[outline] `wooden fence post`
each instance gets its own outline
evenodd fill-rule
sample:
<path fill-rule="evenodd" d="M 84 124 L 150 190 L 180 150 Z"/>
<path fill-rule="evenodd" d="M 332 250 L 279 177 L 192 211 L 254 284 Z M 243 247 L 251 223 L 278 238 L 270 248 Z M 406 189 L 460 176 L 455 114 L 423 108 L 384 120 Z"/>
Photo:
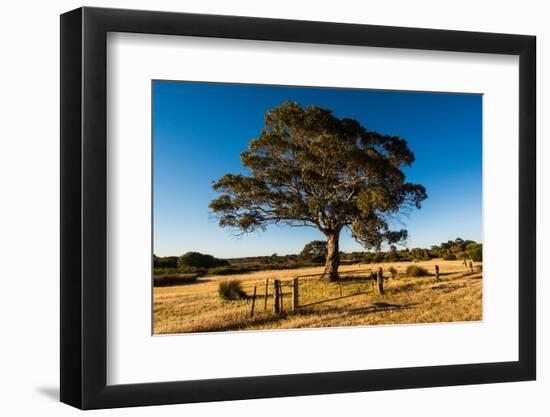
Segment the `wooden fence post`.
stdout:
<path fill-rule="evenodd" d="M 267 304 L 268 292 L 268 288 L 269 280 L 267 277 L 265 280 L 265 285 L 264 302 L 264 312 L 267 308 Z"/>
<path fill-rule="evenodd" d="M 279 294 L 279 300 L 280 304 L 279 313 L 282 314 L 283 314 L 283 301 L 284 295 L 283 293 L 281 281 L 279 280 L 278 284 Z"/>
<path fill-rule="evenodd" d="M 256 298 L 257 287 L 255 286 L 254 286 L 252 302 L 251 311 L 251 316 L 249 317 L 253 317 L 254 315 L 255 302 Z"/>
<path fill-rule="evenodd" d="M 380 267 L 378 270 L 377 277 L 378 289 L 380 294 L 382 295 L 384 294 L 383 279 L 383 269 Z"/>
<path fill-rule="evenodd" d="M 439 270 L 439 266 L 437 265 L 435 265 L 435 273 L 436 281 L 440 281 Z"/>
<path fill-rule="evenodd" d="M 274 300 L 273 304 L 274 312 L 275 314 L 279 314 L 280 310 L 279 291 L 279 280 L 275 279 L 274 278 L 273 292 L 273 296 Z"/>
<path fill-rule="evenodd" d="M 474 274 L 474 268 L 473 263 L 470 259 L 469 264 L 469 266 L 472 274 L 473 272 Z"/>
<path fill-rule="evenodd" d="M 299 289 L 298 287 L 299 283 L 299 279 L 297 277 L 293 279 L 293 283 L 292 300 L 292 310 L 295 311 L 298 309 L 299 305 Z"/>

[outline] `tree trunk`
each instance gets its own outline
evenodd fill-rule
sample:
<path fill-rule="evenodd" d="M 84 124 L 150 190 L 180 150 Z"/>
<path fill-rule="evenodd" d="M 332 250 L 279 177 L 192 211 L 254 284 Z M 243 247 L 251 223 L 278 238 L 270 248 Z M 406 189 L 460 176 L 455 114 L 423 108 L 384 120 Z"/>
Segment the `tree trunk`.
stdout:
<path fill-rule="evenodd" d="M 331 234 L 327 234 L 327 252 L 325 264 L 325 268 L 322 276 L 330 281 L 338 281 L 339 277 L 338 275 L 339 259 L 339 231 Z"/>

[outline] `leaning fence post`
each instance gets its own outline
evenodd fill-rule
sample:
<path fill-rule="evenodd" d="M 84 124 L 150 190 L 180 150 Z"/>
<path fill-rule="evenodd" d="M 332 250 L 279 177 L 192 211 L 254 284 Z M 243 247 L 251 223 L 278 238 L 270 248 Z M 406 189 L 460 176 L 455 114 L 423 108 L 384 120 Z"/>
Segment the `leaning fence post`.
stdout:
<path fill-rule="evenodd" d="M 472 274 L 473 272 L 474 274 L 474 268 L 473 263 L 470 259 L 469 264 L 469 266 Z"/>
<path fill-rule="evenodd" d="M 377 277 L 378 289 L 380 294 L 382 295 L 384 294 L 383 279 L 383 269 L 380 267 L 378 270 Z"/>
<path fill-rule="evenodd" d="M 274 311 L 275 314 L 279 314 L 280 310 L 279 293 L 279 281 L 278 279 L 274 279 L 273 286 L 273 295 L 274 301 L 273 305 Z"/>
<path fill-rule="evenodd" d="M 253 317 L 254 315 L 255 302 L 256 298 L 257 287 L 255 285 L 254 287 L 252 301 L 251 312 L 251 316 L 249 317 Z"/>
<path fill-rule="evenodd" d="M 295 311 L 298 309 L 299 305 L 299 290 L 298 286 L 299 281 L 297 277 L 293 279 L 292 304 L 292 310 Z"/>
<path fill-rule="evenodd" d="M 435 273 L 436 281 L 440 281 L 439 270 L 439 266 L 437 265 L 435 265 Z"/>
<path fill-rule="evenodd" d="M 267 277 L 265 280 L 265 285 L 264 302 L 264 312 L 267 308 L 267 304 L 268 292 L 268 288 L 269 280 Z"/>

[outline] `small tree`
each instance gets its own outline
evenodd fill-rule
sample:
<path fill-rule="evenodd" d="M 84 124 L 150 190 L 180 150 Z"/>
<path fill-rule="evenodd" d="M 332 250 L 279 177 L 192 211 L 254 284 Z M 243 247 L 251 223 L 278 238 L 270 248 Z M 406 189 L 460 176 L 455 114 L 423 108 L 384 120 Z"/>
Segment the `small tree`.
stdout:
<path fill-rule="evenodd" d="M 395 245 L 390 245 L 390 247 L 389 252 L 388 252 L 386 257 L 388 261 L 393 262 L 397 261 L 399 258 L 397 251 L 397 249 Z"/>
<path fill-rule="evenodd" d="M 307 243 L 299 254 L 299 258 L 305 261 L 317 263 L 324 263 L 326 258 L 327 252 L 327 241 L 322 241 L 317 240 Z"/>
<path fill-rule="evenodd" d="M 465 249 L 462 245 L 456 245 L 451 248 L 451 251 L 456 258 L 457 259 L 462 261 L 462 266 L 467 266 L 468 255 Z"/>
<path fill-rule="evenodd" d="M 412 256 L 414 261 L 429 260 L 430 258 L 429 254 L 426 249 L 418 248 L 413 248 L 411 251 Z"/>
<path fill-rule="evenodd" d="M 331 280 L 338 280 L 339 252 L 339 239 L 342 229 L 347 228 L 355 239 L 367 249 L 379 249 L 384 241 L 390 244 L 406 240 L 407 230 L 391 230 L 391 221 L 405 207 L 418 207 L 427 196 L 423 186 L 406 182 L 402 167 L 413 164 L 414 156 L 404 139 L 367 130 L 355 120 L 335 117 L 331 110 L 313 106 L 304 109 L 299 104 L 288 102 L 267 112 L 264 121 L 265 125 L 258 138 L 251 140 L 248 150 L 241 154 L 242 165 L 248 170 L 247 174 L 227 174 L 212 185 L 221 195 L 210 203 L 210 208 L 219 216 L 219 226 L 233 228 L 241 234 L 263 229 L 272 224 L 285 224 L 295 227 L 314 227 L 326 236 L 327 250 L 324 274 Z"/>
<path fill-rule="evenodd" d="M 154 256 L 154 268 L 177 268 L 178 259 L 176 256 L 160 257 Z"/>
<path fill-rule="evenodd" d="M 197 252 L 188 252 L 178 258 L 177 265 L 180 268 L 211 268 L 223 266 L 228 266 L 229 262 L 225 260 L 216 258 L 214 256 Z"/>
<path fill-rule="evenodd" d="M 466 251 L 468 255 L 471 260 L 477 262 L 481 262 L 483 257 L 482 256 L 482 244 L 478 243 L 471 243 L 466 246 Z"/>

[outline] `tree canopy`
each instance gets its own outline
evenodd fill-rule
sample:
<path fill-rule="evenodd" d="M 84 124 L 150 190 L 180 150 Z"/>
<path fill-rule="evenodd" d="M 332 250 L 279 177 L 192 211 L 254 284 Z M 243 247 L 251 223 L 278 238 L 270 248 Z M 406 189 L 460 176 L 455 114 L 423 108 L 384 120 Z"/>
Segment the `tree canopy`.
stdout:
<path fill-rule="evenodd" d="M 310 242 L 304 246 L 303 250 L 300 252 L 299 257 L 301 259 L 310 262 L 318 263 L 325 262 L 326 257 L 327 253 L 327 242 L 325 241 L 316 240 Z"/>
<path fill-rule="evenodd" d="M 222 266 L 228 266 L 229 262 L 225 260 L 216 258 L 213 256 L 208 254 L 204 254 L 197 252 L 187 252 L 179 257 L 177 263 L 178 267 L 183 268 L 187 267 L 198 268 L 210 268 Z"/>
<path fill-rule="evenodd" d="M 405 208 L 421 208 L 421 203 L 427 196 L 424 186 L 407 182 L 402 168 L 414 163 L 414 155 L 404 139 L 367 130 L 354 119 L 336 117 L 331 110 L 315 106 L 304 108 L 298 103 L 286 102 L 266 112 L 263 129 L 258 137 L 251 140 L 248 149 L 241 154 L 241 162 L 248 172 L 244 174 L 227 173 L 212 185 L 220 194 L 209 206 L 218 216 L 220 227 L 229 227 L 241 233 L 263 230 L 270 224 L 285 224 L 293 227 L 302 226 L 316 228 L 327 237 L 328 249 L 325 272 L 333 278 L 337 277 L 338 259 L 338 237 L 343 228 L 347 228 L 355 239 L 367 249 L 379 249 L 384 242 L 391 244 L 403 241 L 407 236 L 407 230 L 391 228 L 397 215 Z"/>

